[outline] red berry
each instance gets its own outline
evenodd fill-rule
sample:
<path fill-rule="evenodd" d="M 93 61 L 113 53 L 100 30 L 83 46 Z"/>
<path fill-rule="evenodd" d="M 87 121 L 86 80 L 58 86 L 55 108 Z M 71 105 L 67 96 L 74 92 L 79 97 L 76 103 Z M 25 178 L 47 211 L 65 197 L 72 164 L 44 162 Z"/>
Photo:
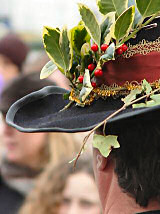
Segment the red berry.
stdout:
<path fill-rule="evenodd" d="M 92 87 L 95 88 L 97 86 L 96 83 L 97 82 L 91 82 Z"/>
<path fill-rule="evenodd" d="M 122 46 L 120 47 L 116 50 L 116 52 L 118 55 L 122 55 L 123 53 L 123 51 Z"/>
<path fill-rule="evenodd" d="M 97 69 L 96 71 L 95 69 L 94 75 L 97 77 L 101 77 L 103 75 L 103 71 L 101 69 Z"/>
<path fill-rule="evenodd" d="M 97 52 L 98 50 L 98 45 L 97 44 L 93 44 L 91 47 L 91 48 L 93 52 Z"/>
<path fill-rule="evenodd" d="M 124 44 L 120 47 L 122 47 L 123 52 L 126 52 L 128 48 L 129 47 L 125 44 Z"/>
<path fill-rule="evenodd" d="M 83 83 L 83 79 L 84 77 L 83 76 L 79 76 L 78 79 L 80 83 Z"/>
<path fill-rule="evenodd" d="M 101 47 L 101 51 L 106 51 L 106 50 L 109 46 L 106 44 L 102 44 Z"/>
<path fill-rule="evenodd" d="M 93 71 L 95 69 L 95 65 L 92 63 L 93 64 L 89 64 L 88 67 L 89 71 Z"/>

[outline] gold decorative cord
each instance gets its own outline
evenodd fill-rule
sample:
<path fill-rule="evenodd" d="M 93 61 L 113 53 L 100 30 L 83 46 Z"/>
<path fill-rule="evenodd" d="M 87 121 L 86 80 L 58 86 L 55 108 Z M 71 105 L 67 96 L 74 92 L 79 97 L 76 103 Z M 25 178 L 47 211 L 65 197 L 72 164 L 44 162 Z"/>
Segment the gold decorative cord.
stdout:
<path fill-rule="evenodd" d="M 131 83 L 127 82 L 124 85 L 120 86 L 116 84 L 109 86 L 103 84 L 99 87 L 93 89 L 90 94 L 86 99 L 84 102 L 81 102 L 78 95 L 77 94 L 73 88 L 72 91 L 71 91 L 69 99 L 72 101 L 77 102 L 75 103 L 86 105 L 90 105 L 93 101 L 99 99 L 97 98 L 101 98 L 105 100 L 109 97 L 112 97 L 116 99 L 116 98 L 125 96 L 129 94 L 131 90 L 138 89 L 142 89 L 142 83 L 143 82 L 139 83 L 136 81 L 132 81 Z M 150 84 L 153 90 L 159 88 L 160 88 L 160 80 L 158 80 Z"/>
<path fill-rule="evenodd" d="M 153 51 L 155 51 L 160 52 L 160 37 L 154 41 L 152 41 L 150 42 L 144 39 L 142 41 L 135 45 L 131 45 L 129 42 L 128 46 L 127 44 L 128 48 L 126 52 L 124 52 L 122 56 L 125 58 L 129 58 L 135 55 L 135 54 L 139 54 L 146 55 Z"/>

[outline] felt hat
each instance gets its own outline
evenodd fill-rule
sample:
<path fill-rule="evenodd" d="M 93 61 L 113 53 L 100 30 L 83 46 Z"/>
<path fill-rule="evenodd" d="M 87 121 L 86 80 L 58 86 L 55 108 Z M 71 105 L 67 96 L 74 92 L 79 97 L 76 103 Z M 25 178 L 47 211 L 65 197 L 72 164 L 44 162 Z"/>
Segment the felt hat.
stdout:
<path fill-rule="evenodd" d="M 12 105 L 7 114 L 7 123 L 21 131 L 26 132 L 78 132 L 91 130 L 107 118 L 108 124 L 120 122 L 121 123 L 134 122 L 138 120 L 154 120 L 159 119 L 160 113 L 159 90 L 160 92 L 160 18 L 156 17 L 160 10 L 160 8 L 155 12 L 149 14 L 149 18 L 144 17 L 142 25 L 133 22 L 138 20 L 132 17 L 135 12 L 135 6 L 131 6 L 121 13 L 116 20 L 108 26 L 109 21 L 108 16 L 101 25 L 101 38 L 99 44 L 94 33 L 91 28 L 96 28 L 98 22 L 92 23 L 96 20 L 91 11 L 85 5 L 79 4 L 79 8 L 83 23 L 81 23 L 71 31 L 71 42 L 74 55 L 73 57 L 70 51 L 66 54 L 70 46 L 65 51 L 65 45 L 67 46 L 67 32 L 66 28 L 61 30 L 45 27 L 44 32 L 44 44 L 47 52 L 52 60 L 42 69 L 41 76 L 42 78 L 53 72 L 55 64 L 68 78 L 71 82 L 72 91 L 68 91 L 62 88 L 51 86 L 30 94 L 24 97 Z M 76 44 L 77 34 L 83 33 L 86 42 L 81 43 L 81 53 Z M 62 50 L 66 62 L 64 67 L 59 59 L 57 61 L 57 52 Z M 59 47 L 64 49 L 53 49 L 53 45 L 57 42 L 53 40 L 57 35 Z M 139 3 L 136 3 L 140 12 L 138 21 L 142 20 L 142 12 Z M 104 25 L 108 31 L 104 37 Z M 74 62 L 76 53 L 79 63 Z M 90 17 L 91 25 L 87 21 L 87 16 Z M 95 42 L 88 45 L 90 38 Z M 106 39 L 107 34 L 110 41 L 106 44 Z M 70 66 L 66 61 L 75 63 Z M 79 43 L 84 39 L 81 35 Z M 112 11 L 109 11 L 111 15 L 116 13 Z M 103 12 L 101 6 L 99 11 Z M 129 27 L 122 27 L 123 24 Z M 130 19 L 129 23 L 126 22 Z"/>

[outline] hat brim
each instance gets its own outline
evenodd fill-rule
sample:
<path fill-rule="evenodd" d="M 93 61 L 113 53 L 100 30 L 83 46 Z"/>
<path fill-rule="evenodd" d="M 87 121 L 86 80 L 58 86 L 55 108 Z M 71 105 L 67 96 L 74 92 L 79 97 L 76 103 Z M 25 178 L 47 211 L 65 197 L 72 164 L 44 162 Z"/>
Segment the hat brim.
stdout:
<path fill-rule="evenodd" d="M 69 132 L 67 133 L 88 131 L 94 128 L 98 124 L 111 114 L 117 110 L 122 107 L 123 103 L 120 98 L 117 99 L 109 98 L 105 100 L 99 99 L 93 102 L 90 106 L 80 107 L 73 104 L 68 108 L 62 111 L 61 110 L 67 105 L 69 101 L 63 99 L 63 94 L 69 92 L 66 90 L 58 87 L 52 86 L 48 86 L 36 92 L 34 92 L 24 97 L 13 104 L 10 108 L 7 114 L 6 119 L 8 124 L 22 132 Z M 121 122 L 135 121 L 140 120 L 155 120 L 160 112 L 160 105 L 148 108 L 137 108 L 139 109 L 128 108 L 124 110 L 120 113 L 108 121 L 108 123 Z"/>

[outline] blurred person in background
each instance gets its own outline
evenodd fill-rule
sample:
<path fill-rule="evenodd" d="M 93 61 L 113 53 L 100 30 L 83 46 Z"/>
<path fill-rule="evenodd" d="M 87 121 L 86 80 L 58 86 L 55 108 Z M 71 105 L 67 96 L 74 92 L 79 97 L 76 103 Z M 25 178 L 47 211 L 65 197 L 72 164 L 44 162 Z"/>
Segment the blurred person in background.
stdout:
<path fill-rule="evenodd" d="M 39 178 L 35 187 L 31 193 L 28 196 L 25 203 L 20 210 L 18 214 L 34 214 L 32 213 L 44 214 L 100 214 L 101 212 L 98 193 L 94 180 L 93 171 L 91 162 L 92 162 L 89 158 L 85 159 L 80 158 L 77 163 L 75 171 L 73 168 L 73 164 L 69 164 L 68 160 L 62 161 L 57 166 L 53 167 L 53 165 L 49 165 L 47 169 Z"/>
<path fill-rule="evenodd" d="M 12 103 L 29 93 L 40 89 L 45 86 L 50 85 L 55 85 L 54 81 L 48 80 L 39 80 L 39 73 L 38 72 L 34 73 L 26 74 L 27 75 L 22 74 L 7 84 L 4 88 L 2 92 L 0 103 L 0 110 L 3 116 L 2 133 L 2 140 L 3 146 L 1 146 L 1 153 L 0 176 L 0 201 L 4 201 L 0 205 L 0 214 L 15 214 L 17 210 L 22 203 L 25 197 L 33 187 L 35 178 L 40 174 L 48 163 L 49 162 L 54 160 L 56 163 L 63 156 L 64 158 L 64 151 L 66 152 L 68 147 L 70 154 L 78 153 L 79 147 L 71 137 L 65 137 L 70 134 L 65 134 L 60 136 L 56 139 L 57 134 L 41 133 L 24 133 L 20 132 L 13 128 L 7 125 L 5 121 L 5 116 L 7 111 Z M 49 146 L 52 144 L 53 139 L 54 137 L 54 141 L 58 141 L 57 147 L 55 151 L 51 153 L 50 150 L 53 148 Z M 57 156 L 57 151 L 60 151 Z M 51 154 L 54 156 L 56 157 L 52 157 Z"/>
<path fill-rule="evenodd" d="M 13 33 L 8 33 L 7 35 L 3 36 L 0 40 L 0 85 L 2 85 L 2 86 L 8 81 L 12 79 L 21 73 L 23 64 L 24 63 L 28 53 L 29 49 L 28 47 L 22 39 L 17 35 Z"/>

